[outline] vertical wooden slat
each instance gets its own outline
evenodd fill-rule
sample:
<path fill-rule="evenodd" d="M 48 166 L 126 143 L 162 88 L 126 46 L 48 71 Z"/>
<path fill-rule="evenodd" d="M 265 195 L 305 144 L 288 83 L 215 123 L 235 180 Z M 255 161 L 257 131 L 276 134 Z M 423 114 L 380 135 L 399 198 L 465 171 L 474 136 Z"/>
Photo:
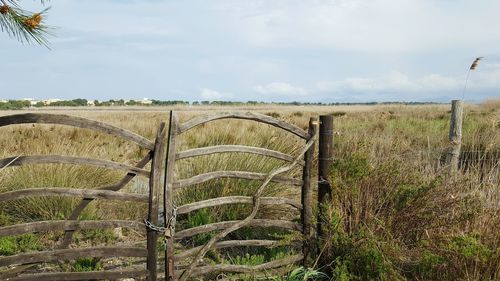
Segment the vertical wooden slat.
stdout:
<path fill-rule="evenodd" d="M 170 111 L 170 119 L 168 135 L 168 148 L 167 153 L 164 192 L 164 221 L 167 223 L 172 216 L 174 207 L 173 196 L 173 183 L 175 179 L 174 174 L 175 171 L 176 139 L 178 128 L 178 120 L 174 111 Z M 174 262 L 174 234 L 170 238 L 166 238 L 165 261 L 165 281 L 171 281 L 175 279 Z"/>
<path fill-rule="evenodd" d="M 453 100 L 452 103 L 450 121 L 450 128 L 449 135 L 450 147 L 448 148 L 447 161 L 447 165 L 449 165 L 449 172 L 451 176 L 456 173 L 458 169 L 459 159 L 461 147 L 462 134 L 463 100 Z"/>
<path fill-rule="evenodd" d="M 303 207 L 302 211 L 301 216 L 303 227 L 304 242 L 303 247 L 303 253 L 304 257 L 303 264 L 306 267 L 310 266 L 310 258 L 312 253 L 311 250 L 313 250 L 311 236 L 312 203 L 311 174 L 315 145 L 312 145 L 306 153 L 305 152 L 304 158 L 305 164 L 303 168 L 303 182 L 301 194 L 301 202 Z M 317 117 L 311 117 L 309 121 L 309 127 L 308 132 L 309 136 L 306 142 L 308 142 L 311 138 L 315 136 L 317 129 Z"/>
<path fill-rule="evenodd" d="M 164 172 L 165 156 L 165 146 L 166 136 L 165 123 L 161 123 L 159 127 L 155 143 L 153 158 L 152 160 L 151 173 L 149 187 L 148 221 L 154 225 L 158 225 L 158 217 L 161 192 L 162 178 Z M 157 243 L 158 233 L 154 230 L 147 228 L 147 247 L 148 253 L 147 262 L 148 276 L 147 280 L 152 281 L 157 281 L 157 259 L 158 255 L 157 250 Z"/>
<path fill-rule="evenodd" d="M 329 173 L 333 160 L 333 115 L 320 115 L 319 138 L 319 146 L 318 169 L 318 199 L 319 209 L 318 216 L 318 235 L 320 239 L 323 235 L 324 231 L 323 231 L 321 215 L 326 211 L 323 207 L 328 202 L 331 197 L 331 186 L 329 177 Z"/>

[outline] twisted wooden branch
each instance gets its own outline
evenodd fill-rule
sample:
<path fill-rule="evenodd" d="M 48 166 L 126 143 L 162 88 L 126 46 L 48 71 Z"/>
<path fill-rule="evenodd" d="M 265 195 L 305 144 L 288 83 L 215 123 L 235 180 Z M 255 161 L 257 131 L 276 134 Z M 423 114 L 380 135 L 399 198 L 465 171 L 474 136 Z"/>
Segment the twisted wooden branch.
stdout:
<path fill-rule="evenodd" d="M 294 166 L 298 164 L 303 156 L 316 141 L 317 135 L 313 135 L 309 140 L 302 151 L 294 160 L 290 165 L 279 168 L 269 173 L 264 181 L 254 194 L 254 206 L 251 214 L 244 219 L 237 223 L 225 229 L 210 239 L 210 241 L 202 247 L 194 259 L 188 267 L 182 274 L 179 278 L 179 281 L 186 281 L 192 274 L 197 264 L 216 243 L 225 237 L 229 234 L 249 224 L 256 216 L 258 211 L 261 204 L 261 198 L 262 194 L 266 187 L 272 180 L 272 179 L 278 175 L 291 170 Z"/>

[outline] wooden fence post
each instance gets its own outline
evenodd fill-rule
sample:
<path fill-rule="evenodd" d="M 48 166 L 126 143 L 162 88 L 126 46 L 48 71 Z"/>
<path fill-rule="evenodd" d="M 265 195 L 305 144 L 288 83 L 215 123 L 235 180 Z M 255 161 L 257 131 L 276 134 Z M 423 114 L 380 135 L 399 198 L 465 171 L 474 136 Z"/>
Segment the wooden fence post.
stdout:
<path fill-rule="evenodd" d="M 154 148 L 154 152 L 151 167 L 149 187 L 148 221 L 154 225 L 158 225 L 158 210 L 160 201 L 162 181 L 163 171 L 164 173 L 165 140 L 166 136 L 165 123 L 161 123 L 159 127 Z M 147 245 L 148 255 L 147 259 L 148 281 L 157 281 L 157 259 L 158 255 L 157 248 L 157 243 L 158 233 L 153 229 L 147 227 Z"/>
<path fill-rule="evenodd" d="M 301 202 L 303 207 L 301 215 L 302 216 L 303 232 L 304 237 L 303 252 L 304 256 L 303 265 L 306 267 L 310 266 L 310 260 L 312 252 L 314 249 L 313 245 L 311 238 L 312 230 L 311 232 L 312 209 L 311 171 L 313 163 L 313 159 L 314 155 L 315 145 L 312 145 L 306 153 L 305 152 L 304 158 L 305 164 L 303 168 L 303 180 Z M 313 137 L 314 137 L 317 131 L 317 117 L 311 117 L 309 121 L 309 127 L 308 131 L 309 137 L 306 141 L 307 142 Z"/>
<path fill-rule="evenodd" d="M 460 154 L 462 135 L 463 106 L 463 100 L 453 100 L 451 108 L 450 126 L 449 135 L 450 147 L 448 148 L 447 161 L 447 165 L 449 165 L 449 170 L 450 176 L 454 174 L 458 171 L 458 167 Z"/>
<path fill-rule="evenodd" d="M 329 177 L 329 173 L 333 160 L 333 115 L 320 115 L 319 138 L 319 146 L 318 169 L 318 220 L 317 231 L 319 240 L 324 234 L 322 216 L 326 210 L 323 205 L 327 204 L 331 196 L 331 186 Z"/>
<path fill-rule="evenodd" d="M 165 171 L 164 208 L 164 215 L 165 227 L 168 227 L 169 221 L 175 213 L 174 209 L 173 194 L 173 183 L 175 179 L 174 177 L 176 156 L 176 139 L 178 128 L 178 120 L 174 111 L 170 111 L 170 118 L 168 136 L 168 145 Z M 166 237 L 165 261 L 165 280 L 170 281 L 175 280 L 174 257 L 174 238 L 175 232 L 173 232 L 170 237 Z"/>

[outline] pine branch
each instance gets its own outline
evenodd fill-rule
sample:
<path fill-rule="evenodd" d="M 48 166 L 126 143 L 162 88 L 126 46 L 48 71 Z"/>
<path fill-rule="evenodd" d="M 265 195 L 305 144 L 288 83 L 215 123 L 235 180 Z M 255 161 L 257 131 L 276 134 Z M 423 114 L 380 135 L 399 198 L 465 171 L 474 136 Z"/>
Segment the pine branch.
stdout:
<path fill-rule="evenodd" d="M 20 8 L 18 1 L 12 0 L 0 0 L 0 30 L 7 33 L 11 37 L 15 38 L 23 43 L 36 43 L 48 47 L 49 42 L 47 38 L 50 33 L 49 31 L 51 28 L 45 24 L 47 12 L 50 8 L 49 7 L 38 13 L 33 13 Z M 41 4 L 43 5 L 48 1 L 41 0 Z"/>

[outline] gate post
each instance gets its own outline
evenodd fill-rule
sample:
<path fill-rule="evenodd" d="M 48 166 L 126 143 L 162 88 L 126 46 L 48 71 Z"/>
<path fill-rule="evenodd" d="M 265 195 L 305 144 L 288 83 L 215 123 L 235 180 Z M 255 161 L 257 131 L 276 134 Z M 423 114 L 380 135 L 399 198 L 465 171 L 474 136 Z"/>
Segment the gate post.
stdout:
<path fill-rule="evenodd" d="M 314 252 L 314 244 L 312 240 L 311 222 L 312 218 L 312 206 L 311 171 L 313 163 L 314 152 L 315 148 L 315 144 L 314 143 L 304 155 L 305 164 L 303 168 L 303 182 L 301 194 L 301 202 L 303 207 L 301 215 L 302 220 L 304 240 L 303 247 L 303 253 L 304 257 L 303 264 L 306 268 L 310 263 L 310 259 Z M 311 117 L 309 121 L 308 138 L 306 141 L 306 144 L 313 137 L 316 135 L 317 129 L 317 117 Z"/>
<path fill-rule="evenodd" d="M 174 170 L 176 158 L 175 159 L 176 145 L 176 139 L 178 127 L 178 120 L 176 114 L 171 110 L 170 112 L 168 138 L 168 147 L 166 159 L 164 195 L 164 215 L 165 227 L 169 227 L 171 217 L 173 220 L 173 226 L 175 229 L 175 215 L 173 197 Z M 171 281 L 175 280 L 174 255 L 174 239 L 175 231 L 172 231 L 170 237 L 165 237 L 165 281 Z"/>
<path fill-rule="evenodd" d="M 318 219 L 317 226 L 318 240 L 324 235 L 323 220 L 322 216 L 326 210 L 325 206 L 331 197 L 331 186 L 329 177 L 329 173 L 333 158 L 333 115 L 320 115 L 319 138 L 319 146 L 318 169 Z"/>
<path fill-rule="evenodd" d="M 164 170 L 165 140 L 166 136 L 165 123 L 162 122 L 159 127 L 156 138 L 152 160 L 149 184 L 148 216 L 147 220 L 154 225 L 158 225 L 158 208 L 160 203 L 161 189 L 161 181 Z M 158 255 L 157 248 L 157 243 L 158 233 L 153 229 L 147 227 L 147 248 L 148 254 L 147 259 L 148 281 L 157 281 L 157 259 Z"/>

